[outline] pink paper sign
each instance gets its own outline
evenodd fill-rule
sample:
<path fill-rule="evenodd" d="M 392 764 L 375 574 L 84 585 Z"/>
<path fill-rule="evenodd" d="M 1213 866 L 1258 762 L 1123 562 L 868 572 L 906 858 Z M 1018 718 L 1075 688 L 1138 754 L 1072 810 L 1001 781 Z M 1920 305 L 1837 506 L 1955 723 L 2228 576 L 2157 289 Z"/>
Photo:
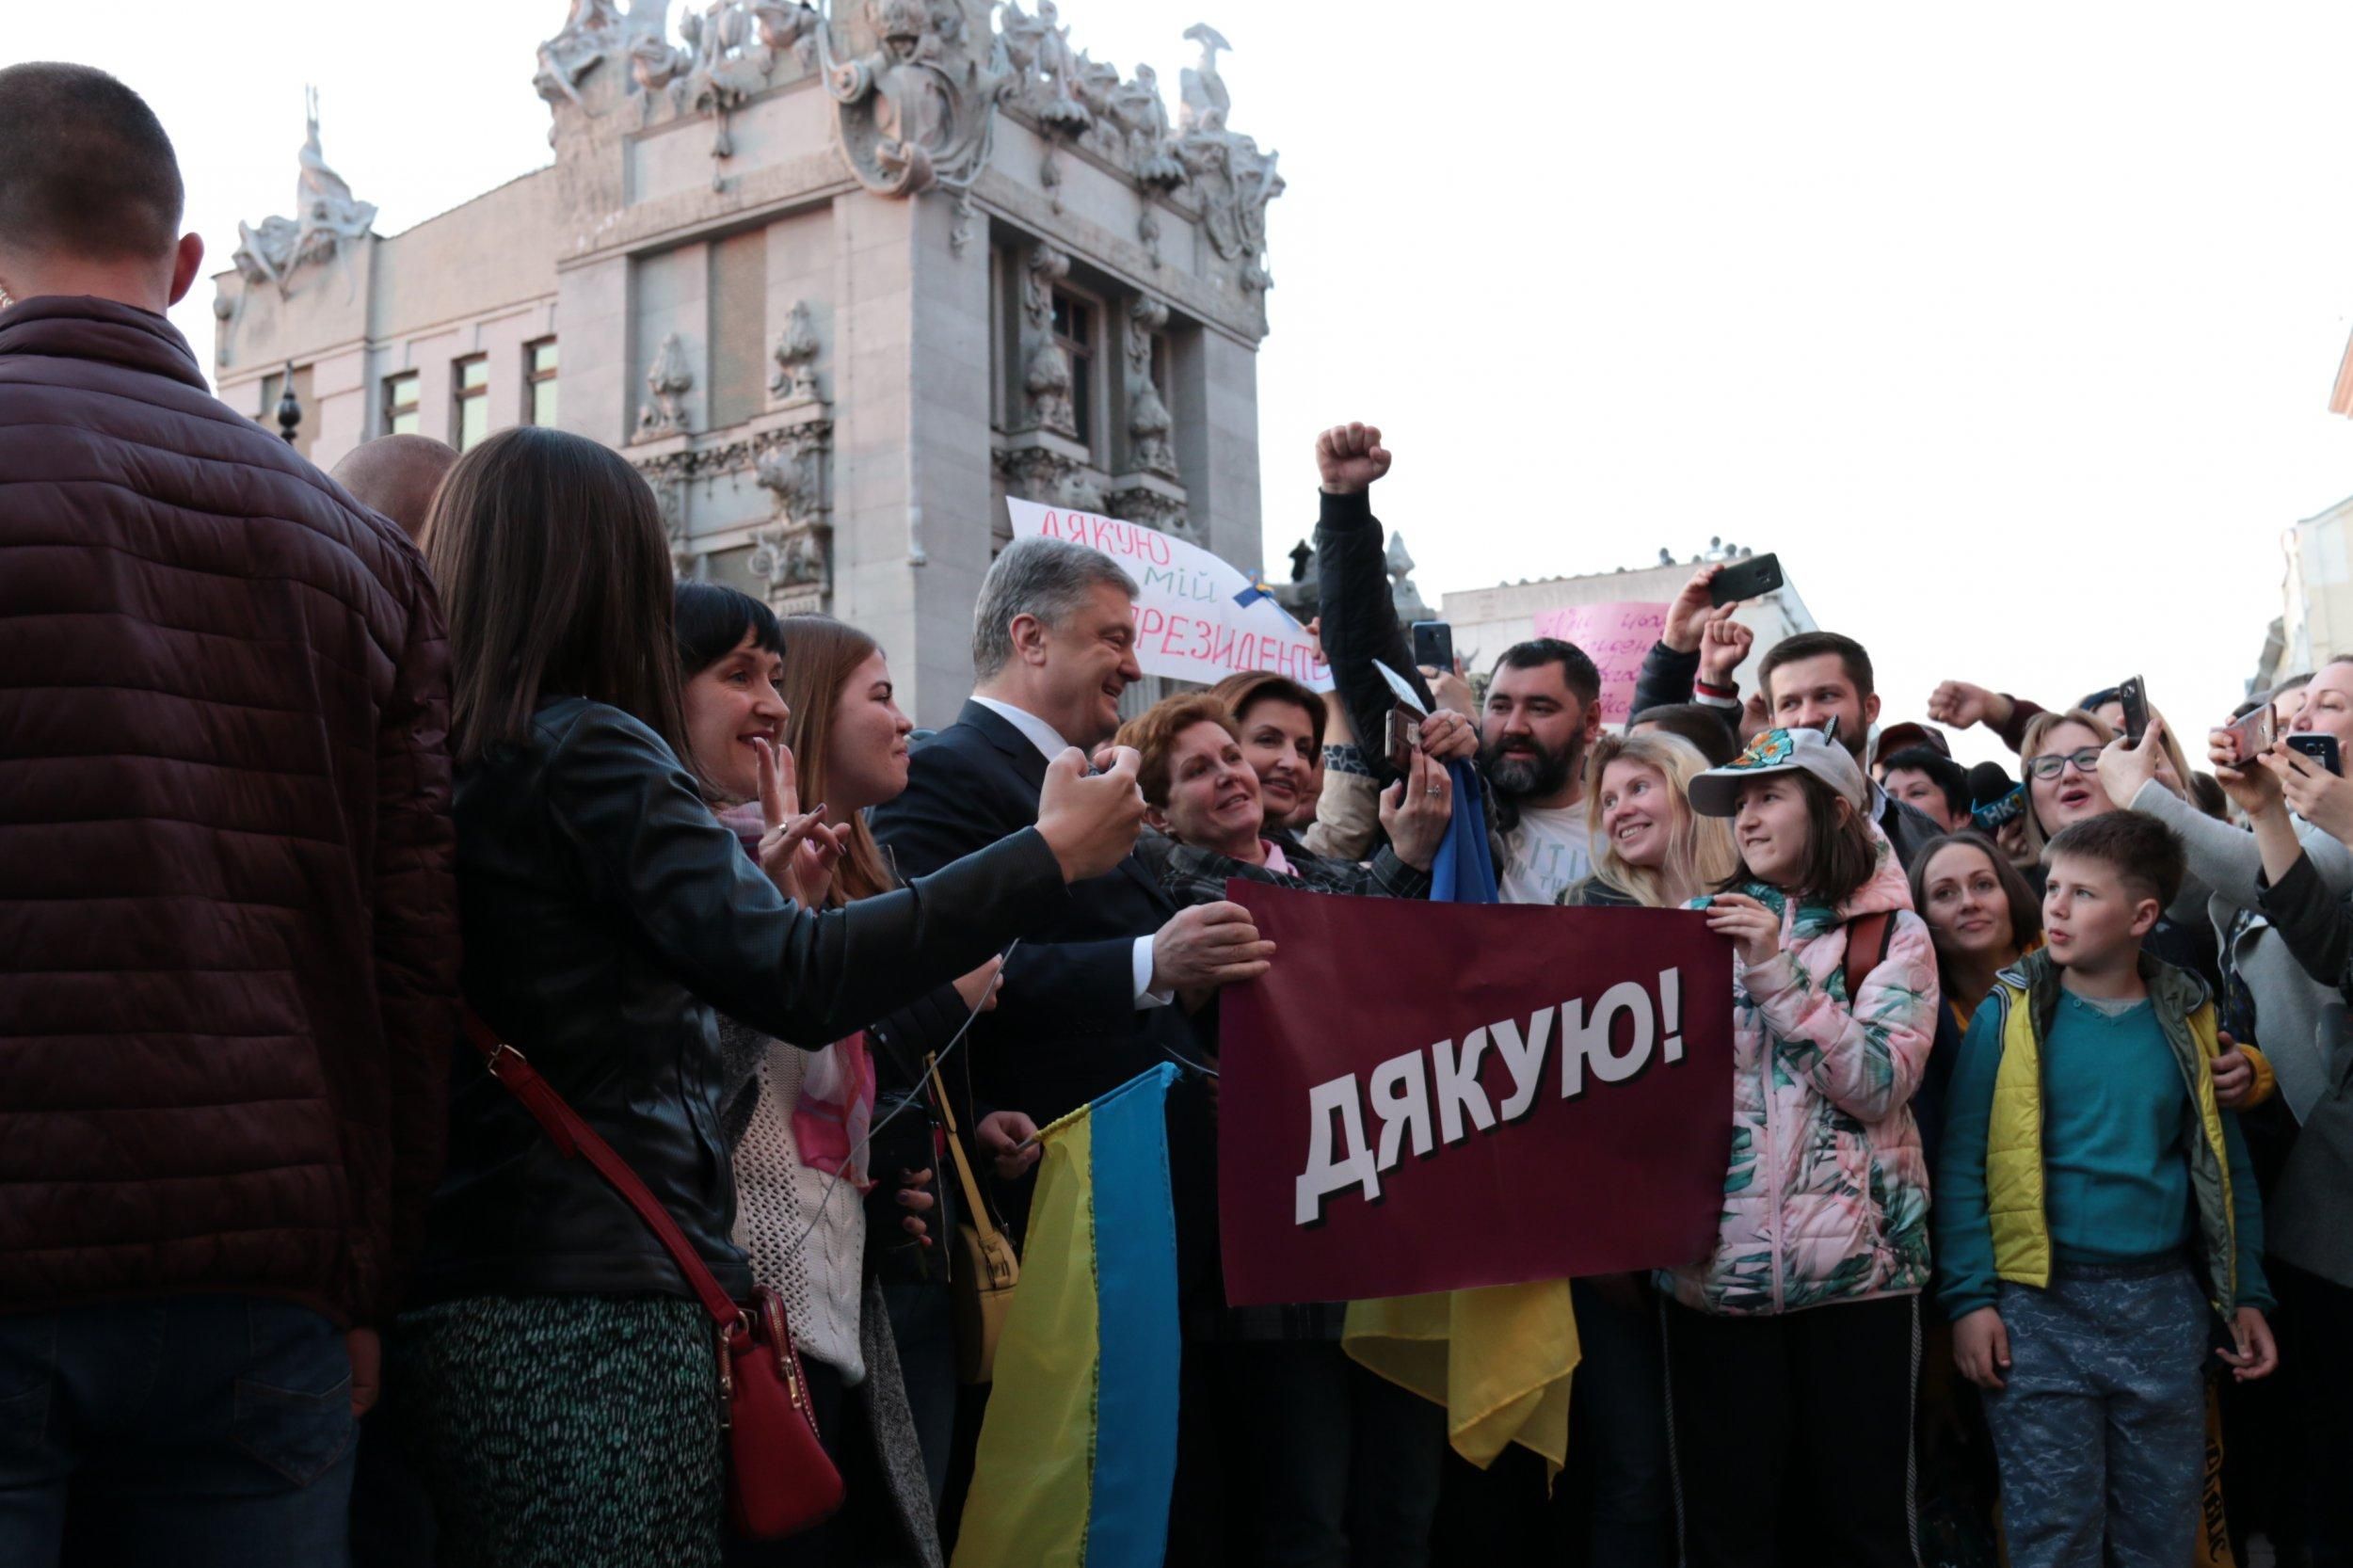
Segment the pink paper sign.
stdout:
<path fill-rule="evenodd" d="M 1631 716 L 1631 704 L 1642 661 L 1662 633 L 1668 605 L 1662 602 L 1615 601 L 1545 611 L 1534 616 L 1535 634 L 1573 642 L 1594 661 L 1601 677 L 1601 710 L 1608 724 L 1622 724 Z"/>

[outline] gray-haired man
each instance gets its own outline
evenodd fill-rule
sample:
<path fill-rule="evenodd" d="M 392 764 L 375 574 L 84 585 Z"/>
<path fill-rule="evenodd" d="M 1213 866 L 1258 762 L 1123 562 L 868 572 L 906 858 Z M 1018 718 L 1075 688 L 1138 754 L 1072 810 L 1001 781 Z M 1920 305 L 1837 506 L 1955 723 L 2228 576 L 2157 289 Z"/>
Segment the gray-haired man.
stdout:
<path fill-rule="evenodd" d="M 955 723 L 915 749 L 906 792 L 875 810 L 872 826 L 904 877 L 923 874 L 1033 823 L 1048 759 L 1073 745 L 1092 753 L 1116 732 L 1120 695 L 1142 675 L 1134 654 L 1133 581 L 1105 554 L 1069 541 L 1035 537 L 1013 543 L 991 567 L 975 605 L 975 691 Z M 1095 1098 L 1176 1052 L 1195 1061 L 1206 1048 L 1173 998 L 1262 974 L 1268 946 L 1238 905 L 1220 904 L 1178 909 L 1131 854 L 1113 873 L 1072 885 L 1065 920 L 1024 942 L 1007 959 L 997 1008 L 973 1021 L 965 1066 L 946 1075 L 958 1098 L 966 1081 L 982 1106 L 1024 1112 L 1041 1125 Z M 1206 1303 L 1213 1287 L 1214 1192 L 1213 1138 L 1206 1092 L 1189 1082 L 1170 1098 L 1171 1160 L 1177 1216 L 1181 1295 Z M 923 1288 L 886 1283 L 901 1338 L 920 1425 L 933 1400 L 918 1366 L 927 1364 Z M 1193 1512 L 1182 1500 L 1192 1486 L 1180 1467 L 1176 1518 Z M 1187 1398 L 1188 1423 L 1199 1416 L 1199 1401 Z"/>
<path fill-rule="evenodd" d="M 925 873 L 1033 824 L 1047 760 L 1071 745 L 1091 752 L 1110 740 L 1119 724 L 1119 696 L 1142 674 L 1134 657 L 1133 582 L 1109 556 L 1069 541 L 1032 537 L 1003 551 L 984 582 L 975 612 L 975 691 L 955 723 L 915 751 L 907 791 L 874 813 L 872 826 L 904 876 Z M 1046 1123 L 1164 1059 L 1163 1046 L 1193 1053 L 1168 1004 L 1177 990 L 1202 991 L 1263 973 L 1265 945 L 1237 905 L 1214 904 L 1178 911 L 1132 856 L 1115 872 L 1072 888 L 1071 914 L 1061 928 L 1024 943 L 1007 964 L 998 1007 L 973 1030 L 973 1069 L 982 1096 Z"/>

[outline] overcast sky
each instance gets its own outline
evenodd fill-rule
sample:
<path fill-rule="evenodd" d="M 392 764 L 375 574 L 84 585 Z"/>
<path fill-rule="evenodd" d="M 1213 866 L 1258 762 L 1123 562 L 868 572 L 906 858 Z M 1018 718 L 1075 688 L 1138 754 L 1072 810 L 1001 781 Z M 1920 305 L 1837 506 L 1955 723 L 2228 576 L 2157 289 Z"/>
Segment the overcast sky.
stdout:
<path fill-rule="evenodd" d="M 1871 646 L 1890 717 L 1916 715 L 1936 679 L 1961 675 L 2058 703 L 2137 670 L 2183 728 L 2201 728 L 2235 702 L 2280 602 L 2282 530 L 2353 491 L 2353 424 L 2325 410 L 2353 302 L 2353 190 L 2343 136 L 2353 8 L 1491 4 L 1476 8 L 1271 0 L 1203 11 L 1207 0 L 1065 0 L 1074 42 L 1124 69 L 1148 60 L 1173 92 L 1188 24 L 1207 17 L 1231 40 L 1232 125 L 1279 152 L 1289 188 L 1271 214 L 1272 324 L 1259 372 L 1267 554 L 1275 565 L 1313 520 L 1313 433 L 1350 417 L 1381 424 L 1398 456 L 1376 506 L 1409 540 L 1426 593 L 1688 556 L 1716 535 L 1779 554 L 1817 619 Z M 530 88 L 535 45 L 562 23 L 564 0 L 486 0 L 470 6 L 115 1 L 102 29 L 73 8 L 9 0 L 0 59 L 67 57 L 110 68 L 151 100 L 179 144 L 195 225 L 224 266 L 240 219 L 291 211 L 306 80 L 322 89 L 326 154 L 392 233 L 548 160 L 548 112 Z M 209 284 L 174 319 L 209 349 Z"/>

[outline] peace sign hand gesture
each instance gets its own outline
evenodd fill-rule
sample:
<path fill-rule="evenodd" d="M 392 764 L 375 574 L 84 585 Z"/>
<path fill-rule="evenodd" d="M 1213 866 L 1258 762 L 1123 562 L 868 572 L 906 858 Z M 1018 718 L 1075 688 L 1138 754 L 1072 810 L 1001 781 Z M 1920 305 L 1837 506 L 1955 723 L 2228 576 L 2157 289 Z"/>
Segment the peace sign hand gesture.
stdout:
<path fill-rule="evenodd" d="M 829 826 L 824 822 L 824 804 L 806 813 L 799 810 L 795 765 L 790 748 L 755 738 L 760 802 L 764 829 L 757 856 L 760 866 L 783 893 L 806 908 L 821 908 L 829 891 L 833 873 L 847 841 L 848 825 Z"/>

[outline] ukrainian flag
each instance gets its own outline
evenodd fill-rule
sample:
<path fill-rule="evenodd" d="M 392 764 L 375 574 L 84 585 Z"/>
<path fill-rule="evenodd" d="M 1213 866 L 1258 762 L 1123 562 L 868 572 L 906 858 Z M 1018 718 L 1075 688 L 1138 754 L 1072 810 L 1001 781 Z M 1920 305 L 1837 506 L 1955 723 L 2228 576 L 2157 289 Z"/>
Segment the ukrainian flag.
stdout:
<path fill-rule="evenodd" d="M 995 1354 L 994 1379 L 953 1568 L 1158 1568 L 1163 1560 L 1176 1461 L 1179 1356 L 1175 1232 L 1163 1107 L 1176 1067 L 1163 1064 L 1047 1128 L 1019 1279 Z"/>

